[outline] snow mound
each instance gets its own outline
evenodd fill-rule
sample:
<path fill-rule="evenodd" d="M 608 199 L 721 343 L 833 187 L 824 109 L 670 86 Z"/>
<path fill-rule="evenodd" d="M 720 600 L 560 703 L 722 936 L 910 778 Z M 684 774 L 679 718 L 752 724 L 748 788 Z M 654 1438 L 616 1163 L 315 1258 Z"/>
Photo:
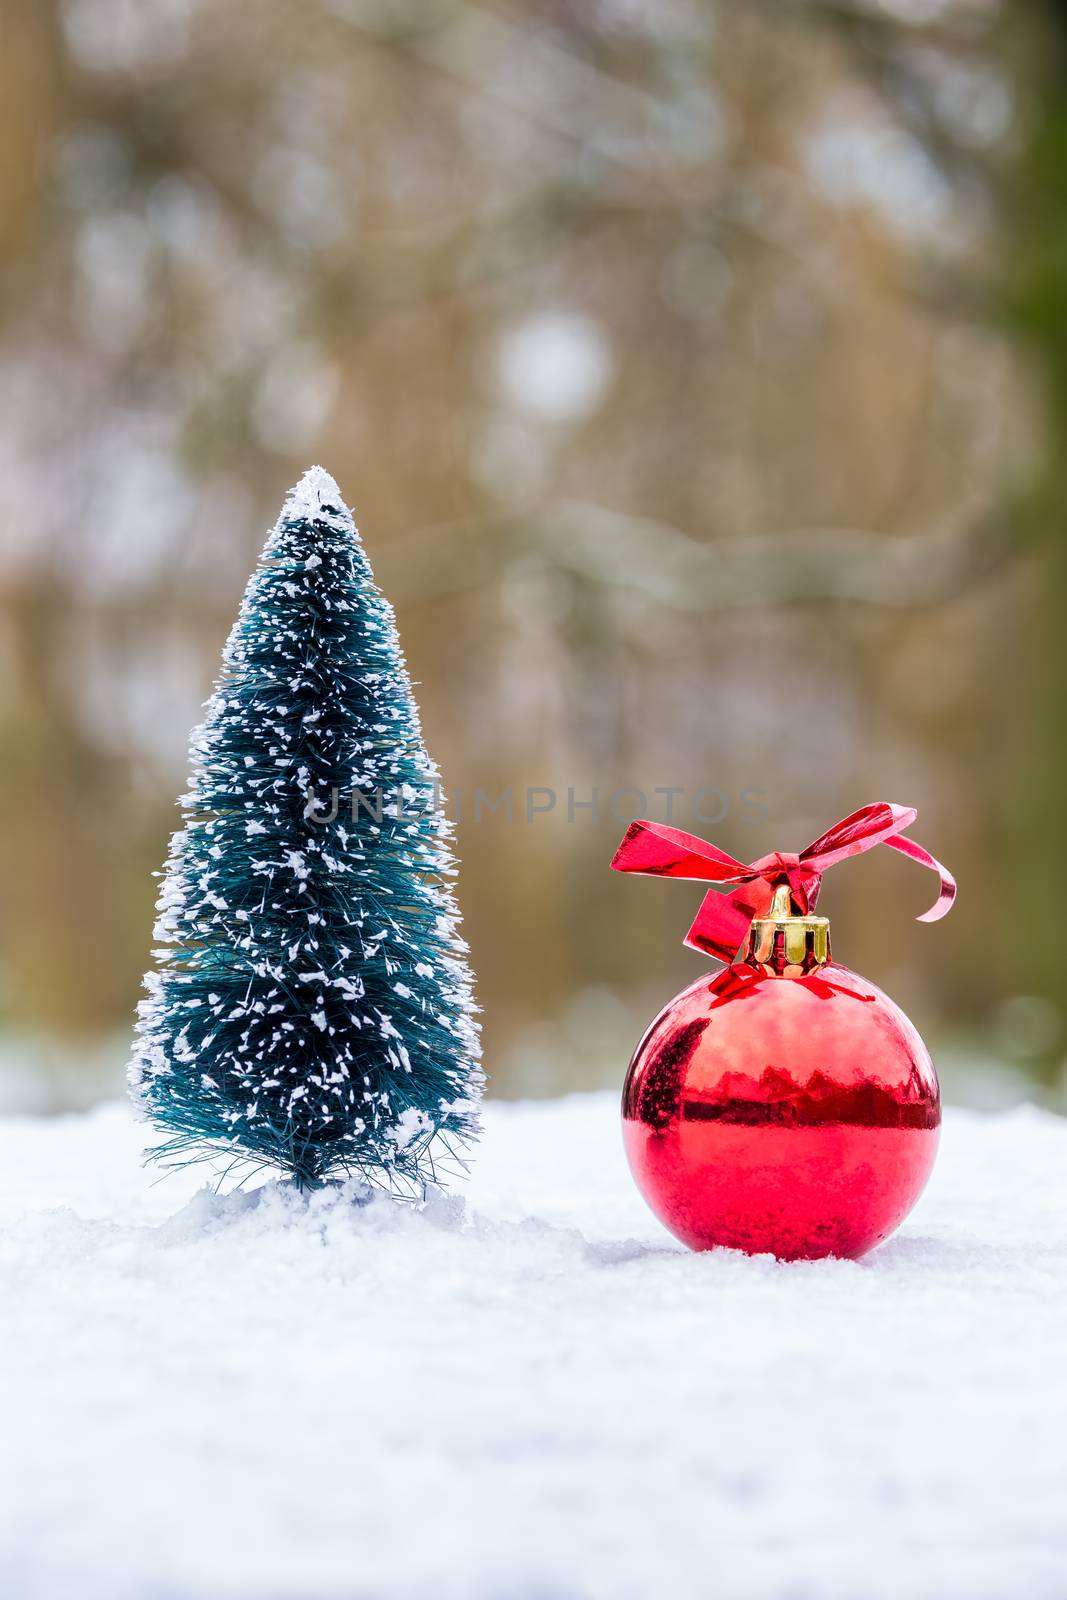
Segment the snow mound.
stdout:
<path fill-rule="evenodd" d="M 659 1228 L 632 1188 L 621 1154 L 614 1097 L 593 1096 L 536 1106 L 487 1106 L 484 1139 L 467 1194 L 435 1194 L 422 1210 L 345 1189 L 302 1195 L 283 1183 L 218 1196 L 189 1170 L 162 1181 L 139 1166 L 140 1130 L 119 1106 L 56 1122 L 0 1122 L 4 1449 L 0 1450 L 0 1593 L 15 1600 L 405 1600 L 745 1600 L 953 1600 L 1060 1600 L 1067 1591 L 1067 1364 L 1067 1123 L 1029 1109 L 996 1119 L 951 1112 L 932 1185 L 903 1230 L 863 1262 L 795 1263 L 684 1251 Z"/>

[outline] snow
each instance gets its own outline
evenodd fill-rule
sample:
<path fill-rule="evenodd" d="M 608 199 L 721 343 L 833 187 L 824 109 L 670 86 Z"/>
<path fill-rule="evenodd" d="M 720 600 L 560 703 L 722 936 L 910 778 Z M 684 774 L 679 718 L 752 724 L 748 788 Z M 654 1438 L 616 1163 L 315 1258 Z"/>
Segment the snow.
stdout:
<path fill-rule="evenodd" d="M 325 514 L 328 519 L 339 520 L 349 509 L 343 499 L 335 479 L 320 465 L 312 465 L 287 495 L 282 514 L 283 518 L 302 519 L 313 519 Z M 309 570 L 321 563 L 313 557 L 306 564 Z"/>
<path fill-rule="evenodd" d="M 1 1122 L 0 1593 L 18 1600 L 406 1600 L 423 1592 L 441 1600 L 786 1600 L 1061 1599 L 1067 1591 L 1067 1122 L 1029 1108 L 993 1117 L 950 1111 L 932 1185 L 902 1230 L 865 1261 L 786 1264 L 728 1254 L 688 1255 L 659 1228 L 631 1186 L 621 1155 L 614 1095 L 529 1105 L 490 1104 L 470 1184 L 417 1210 L 382 1198 L 362 1207 L 334 1189 L 303 1199 L 279 1184 L 219 1197 L 191 1170 L 160 1180 L 139 1165 L 141 1128 L 118 1105 L 62 1120 Z"/>

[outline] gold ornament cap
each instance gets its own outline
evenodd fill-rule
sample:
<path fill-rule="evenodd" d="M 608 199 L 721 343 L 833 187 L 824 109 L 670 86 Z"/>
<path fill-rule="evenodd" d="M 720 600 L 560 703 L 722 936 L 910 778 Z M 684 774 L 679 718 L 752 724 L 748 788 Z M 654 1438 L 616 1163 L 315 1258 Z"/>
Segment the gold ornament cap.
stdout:
<path fill-rule="evenodd" d="M 780 975 L 798 975 L 828 962 L 830 958 L 829 923 L 827 918 L 803 913 L 795 906 L 788 882 L 783 881 L 775 886 L 771 905 L 766 916 L 753 919 L 741 956 L 769 973 Z"/>

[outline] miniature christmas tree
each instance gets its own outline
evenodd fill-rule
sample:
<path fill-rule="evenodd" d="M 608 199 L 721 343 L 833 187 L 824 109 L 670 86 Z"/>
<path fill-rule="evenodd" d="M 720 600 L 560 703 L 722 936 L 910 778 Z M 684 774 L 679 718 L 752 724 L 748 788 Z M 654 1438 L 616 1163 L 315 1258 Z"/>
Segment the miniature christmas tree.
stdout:
<path fill-rule="evenodd" d="M 220 1153 L 283 1170 L 302 1186 L 348 1174 L 393 1187 L 434 1178 L 436 1152 L 455 1153 L 476 1131 L 481 1075 L 470 975 L 451 888 L 455 868 L 435 770 L 426 750 L 390 607 L 376 587 L 352 518 L 330 476 L 316 466 L 292 490 L 249 585 L 224 655 L 223 674 L 192 741 L 190 786 L 166 867 L 156 930 L 158 970 L 148 975 L 130 1076 L 135 1100 L 169 1138 L 155 1154 L 184 1161 Z"/>

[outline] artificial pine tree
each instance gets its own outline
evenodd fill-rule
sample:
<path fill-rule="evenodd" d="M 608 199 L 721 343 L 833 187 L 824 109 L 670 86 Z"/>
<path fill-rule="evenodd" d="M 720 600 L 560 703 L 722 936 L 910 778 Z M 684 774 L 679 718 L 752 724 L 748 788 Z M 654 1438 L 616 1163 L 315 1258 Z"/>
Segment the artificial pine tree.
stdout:
<path fill-rule="evenodd" d="M 454 1152 L 475 1134 L 481 1079 L 471 982 L 451 887 L 455 869 L 434 766 L 425 749 L 390 606 L 377 589 L 350 513 L 330 475 L 315 466 L 291 492 L 251 581 L 225 652 L 222 676 L 192 741 L 190 786 L 166 867 L 156 930 L 158 969 L 147 977 L 131 1077 L 134 1097 L 169 1138 L 155 1154 L 181 1161 L 221 1153 L 282 1170 L 303 1186 L 346 1174 L 389 1185 L 419 1184 L 435 1174 L 435 1151 Z"/>

